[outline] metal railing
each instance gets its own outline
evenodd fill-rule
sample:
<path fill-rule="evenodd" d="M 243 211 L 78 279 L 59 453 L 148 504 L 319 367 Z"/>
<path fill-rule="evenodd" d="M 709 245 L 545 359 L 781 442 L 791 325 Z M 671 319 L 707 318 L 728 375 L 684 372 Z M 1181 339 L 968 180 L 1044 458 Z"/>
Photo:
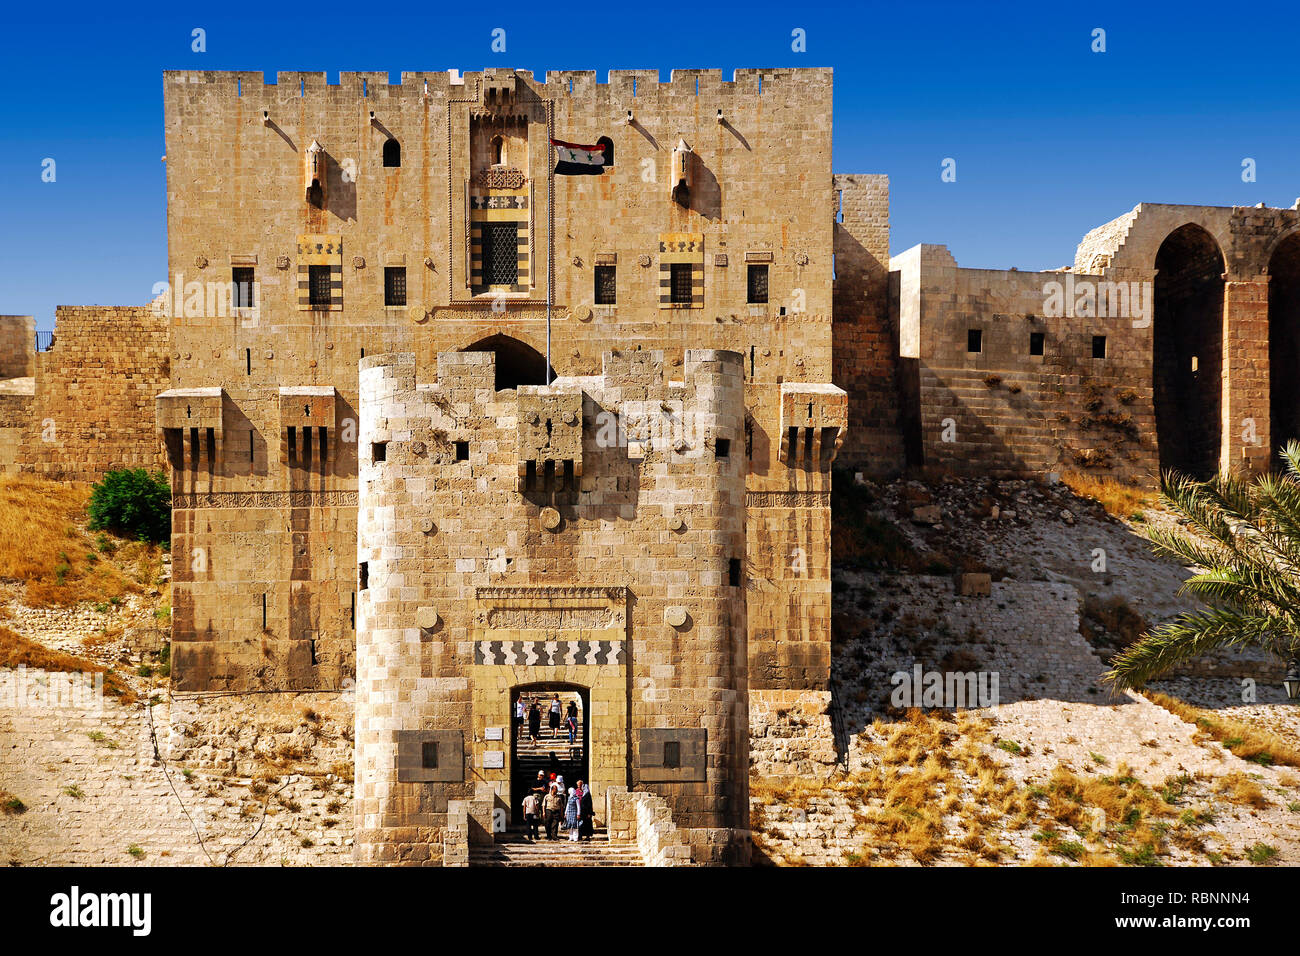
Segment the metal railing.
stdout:
<path fill-rule="evenodd" d="M 36 331 L 34 336 L 35 342 L 35 352 L 41 352 L 49 351 L 54 346 L 54 331 Z"/>

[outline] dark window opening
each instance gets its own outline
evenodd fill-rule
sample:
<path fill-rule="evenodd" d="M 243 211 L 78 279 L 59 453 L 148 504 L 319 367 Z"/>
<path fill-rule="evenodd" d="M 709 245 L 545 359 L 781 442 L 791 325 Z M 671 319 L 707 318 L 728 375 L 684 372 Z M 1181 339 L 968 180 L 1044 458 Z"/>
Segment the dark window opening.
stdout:
<path fill-rule="evenodd" d="M 399 141 L 394 138 L 389 138 L 384 142 L 382 153 L 382 166 L 388 168 L 397 168 L 401 166 L 401 150 Z"/>
<path fill-rule="evenodd" d="M 1030 337 L 1029 354 L 1032 356 L 1044 356 L 1045 334 L 1041 332 L 1031 332 Z"/>
<path fill-rule="evenodd" d="M 492 137 L 491 144 L 492 165 L 504 165 L 506 157 L 504 138 L 500 135 Z"/>
<path fill-rule="evenodd" d="M 384 293 L 386 306 L 405 306 L 407 302 L 406 273 L 405 267 L 384 267 Z"/>
<path fill-rule="evenodd" d="M 1094 335 L 1092 338 L 1092 358 L 1097 359 L 1104 359 L 1106 356 L 1106 336 L 1102 335 Z"/>
<path fill-rule="evenodd" d="M 267 627 L 267 595 L 263 592 L 262 599 L 262 627 L 265 631 Z"/>
<path fill-rule="evenodd" d="M 320 307 L 329 306 L 332 300 L 331 287 L 331 268 L 327 265 L 309 265 L 309 305 L 313 307 Z"/>
<path fill-rule="evenodd" d="M 313 179 L 312 183 L 307 190 L 307 200 L 310 205 L 317 208 L 323 208 L 323 190 L 318 179 Z"/>
<path fill-rule="evenodd" d="M 436 741 L 427 741 L 421 743 L 421 755 L 422 767 L 425 769 L 438 769 L 438 749 Z"/>
<path fill-rule="evenodd" d="M 717 438 L 715 441 L 715 457 L 721 459 L 729 458 L 730 452 L 730 440 L 725 438 Z"/>
<path fill-rule="evenodd" d="M 374 442 L 372 445 L 372 462 L 382 462 L 386 461 L 386 442 Z"/>
<path fill-rule="evenodd" d="M 693 269 L 690 263 L 672 263 L 670 267 L 670 303 L 675 304 L 691 304 L 693 300 Z"/>
<path fill-rule="evenodd" d="M 469 461 L 469 445 L 468 441 L 458 441 L 455 443 L 456 453 L 456 461 Z"/>
<path fill-rule="evenodd" d="M 356 592 L 351 592 L 350 623 L 351 630 L 355 630 L 356 626 Z"/>
<path fill-rule="evenodd" d="M 736 587 L 740 586 L 741 582 L 741 559 L 733 558 L 729 560 L 729 586 Z"/>
<path fill-rule="evenodd" d="M 769 300 L 769 267 L 765 264 L 750 264 L 747 268 L 747 303 L 752 304 L 766 304 Z"/>
<path fill-rule="evenodd" d="M 535 460 L 527 460 L 525 470 L 525 490 L 535 490 L 537 486 L 537 473 Z"/>
<path fill-rule="evenodd" d="M 679 769 L 681 765 L 680 742 L 676 741 L 664 741 L 663 766 L 666 769 Z"/>
<path fill-rule="evenodd" d="M 978 353 L 982 352 L 982 330 L 978 329 L 968 329 L 967 348 L 968 353 Z"/>
<path fill-rule="evenodd" d="M 518 224 L 514 222 L 486 222 L 482 228 L 482 266 L 485 285 L 515 285 L 518 281 Z"/>
<path fill-rule="evenodd" d="M 604 167 L 609 168 L 614 166 L 614 145 L 612 140 L 606 136 L 602 136 L 597 141 L 597 145 L 604 145 L 604 150 L 602 154 Z"/>
<path fill-rule="evenodd" d="M 368 590 L 368 562 L 359 562 L 358 586 L 358 590 Z"/>
<path fill-rule="evenodd" d="M 616 267 L 611 265 L 599 265 L 594 267 L 594 300 L 596 305 L 613 305 L 616 301 Z"/>
<path fill-rule="evenodd" d="M 255 272 L 252 267 L 234 267 L 232 271 L 232 307 L 237 308 L 254 308 L 254 284 Z"/>

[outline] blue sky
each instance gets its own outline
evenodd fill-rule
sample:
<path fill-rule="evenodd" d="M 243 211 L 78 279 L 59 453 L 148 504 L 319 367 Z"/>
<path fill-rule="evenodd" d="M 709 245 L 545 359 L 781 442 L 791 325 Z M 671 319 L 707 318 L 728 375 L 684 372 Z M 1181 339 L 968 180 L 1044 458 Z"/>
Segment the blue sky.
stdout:
<path fill-rule="evenodd" d="M 1143 202 L 1290 206 L 1300 194 L 1300 133 L 1291 53 L 1300 14 L 1294 4 L 1158 4 L 1137 11 L 1129 4 L 854 4 L 605 2 L 459 5 L 412 4 L 143 5 L 133 10 L 74 2 L 11 6 L 0 39 L 0 313 L 36 314 L 39 328 L 52 328 L 55 304 L 142 304 L 166 269 L 161 71 L 167 69 L 320 70 L 377 70 L 470 69 L 503 65 L 534 70 L 636 68 L 722 68 L 827 65 L 836 69 L 834 170 L 883 173 L 891 177 L 892 248 L 896 253 L 919 242 L 946 243 L 963 266 L 1034 269 L 1068 264 L 1083 233 Z M 506 29 L 507 53 L 491 53 L 491 30 Z M 1257 182 L 1242 182 L 1241 163 L 1248 156 L 1257 162 Z M 206 30 L 207 52 L 191 52 L 191 30 Z M 941 162 L 956 159 L 957 182 L 941 182 Z M 42 160 L 56 159 L 57 181 L 41 182 Z M 1106 30 L 1106 53 L 1091 52 L 1092 30 Z M 790 49 L 793 29 L 806 30 L 807 52 Z M 293 9 L 311 10 L 311 24 Z"/>

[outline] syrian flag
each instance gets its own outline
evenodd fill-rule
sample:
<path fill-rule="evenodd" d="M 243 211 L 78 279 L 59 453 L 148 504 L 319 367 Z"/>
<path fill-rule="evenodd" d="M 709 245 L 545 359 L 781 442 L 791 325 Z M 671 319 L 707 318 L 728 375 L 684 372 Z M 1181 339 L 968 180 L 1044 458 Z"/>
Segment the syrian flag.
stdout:
<path fill-rule="evenodd" d="M 602 173 L 605 165 L 605 144 L 581 145 L 551 139 L 551 145 L 556 148 L 558 159 L 554 172 L 558 175 L 598 175 Z"/>

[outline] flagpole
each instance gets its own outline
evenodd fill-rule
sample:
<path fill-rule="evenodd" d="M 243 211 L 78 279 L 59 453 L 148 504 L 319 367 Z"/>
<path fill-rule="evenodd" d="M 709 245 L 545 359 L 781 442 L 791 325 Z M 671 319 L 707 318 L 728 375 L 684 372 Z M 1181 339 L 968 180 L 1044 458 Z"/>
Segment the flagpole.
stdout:
<path fill-rule="evenodd" d="M 547 195 L 547 228 L 546 333 L 545 382 L 549 386 L 551 382 L 551 338 L 553 287 L 553 245 L 554 223 L 553 204 L 554 182 L 554 164 L 552 152 L 553 126 L 553 101 L 547 100 L 548 122 L 548 153 L 547 168 L 548 172 Z"/>

